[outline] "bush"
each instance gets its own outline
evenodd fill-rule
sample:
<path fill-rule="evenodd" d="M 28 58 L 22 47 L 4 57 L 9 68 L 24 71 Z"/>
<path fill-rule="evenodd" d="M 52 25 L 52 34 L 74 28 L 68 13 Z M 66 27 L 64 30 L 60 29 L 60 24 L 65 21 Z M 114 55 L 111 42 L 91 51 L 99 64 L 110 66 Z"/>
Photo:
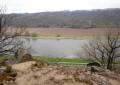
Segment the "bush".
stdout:
<path fill-rule="evenodd" d="M 32 55 L 30 54 L 24 54 L 21 59 L 20 62 L 24 62 L 33 60 Z"/>
<path fill-rule="evenodd" d="M 59 34 L 57 34 L 56 37 L 61 37 L 61 35 Z"/>
<path fill-rule="evenodd" d="M 32 33 L 32 37 L 37 37 L 37 34 L 36 33 Z"/>

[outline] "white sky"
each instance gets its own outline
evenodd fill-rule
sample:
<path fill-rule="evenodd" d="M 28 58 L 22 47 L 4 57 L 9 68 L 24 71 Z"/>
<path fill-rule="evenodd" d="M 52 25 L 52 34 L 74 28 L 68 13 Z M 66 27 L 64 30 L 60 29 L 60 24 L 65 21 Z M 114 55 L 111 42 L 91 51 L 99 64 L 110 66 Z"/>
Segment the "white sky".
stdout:
<path fill-rule="evenodd" d="M 50 11 L 54 11 L 69 10 L 86 10 L 97 9 L 112 8 L 120 8 L 120 0 L 0 0 L 0 6 L 6 6 L 7 12 L 8 13 L 32 13 L 37 12 Z"/>

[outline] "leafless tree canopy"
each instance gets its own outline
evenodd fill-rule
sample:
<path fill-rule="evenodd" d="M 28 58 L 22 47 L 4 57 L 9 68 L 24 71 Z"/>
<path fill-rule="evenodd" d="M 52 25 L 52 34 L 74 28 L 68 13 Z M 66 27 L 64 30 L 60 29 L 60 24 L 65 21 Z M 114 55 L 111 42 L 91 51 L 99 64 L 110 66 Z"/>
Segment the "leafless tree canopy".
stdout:
<path fill-rule="evenodd" d="M 85 45 L 84 49 L 85 47 L 85 52 L 87 53 L 90 58 L 100 63 L 103 67 L 108 69 L 111 70 L 112 70 L 113 66 L 113 65 L 115 62 L 120 56 L 120 33 L 118 32 L 116 33 L 108 32 L 104 37 L 90 41 L 87 45 Z"/>
<path fill-rule="evenodd" d="M 5 10 L 4 9 L 0 9 L 0 54 L 13 53 L 21 46 L 23 42 L 21 41 L 23 40 L 21 40 L 19 35 L 23 32 L 23 29 L 20 29 L 16 28 L 18 29 L 13 29 L 9 27 L 10 22 L 8 21 L 13 18 L 11 17 L 10 17 L 5 14 Z"/>

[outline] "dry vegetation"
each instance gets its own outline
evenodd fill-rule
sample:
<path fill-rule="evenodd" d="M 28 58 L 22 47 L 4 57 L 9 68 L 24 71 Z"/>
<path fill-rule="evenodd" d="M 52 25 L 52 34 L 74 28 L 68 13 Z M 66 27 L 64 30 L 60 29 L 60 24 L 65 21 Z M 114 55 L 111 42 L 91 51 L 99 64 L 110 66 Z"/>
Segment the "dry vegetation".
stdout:
<path fill-rule="evenodd" d="M 106 32 L 110 30 L 114 32 L 112 33 L 120 31 L 120 29 L 114 29 L 116 28 L 112 29 L 99 28 L 95 29 L 97 28 L 87 29 L 77 29 L 63 28 L 27 28 L 27 31 L 28 29 L 30 34 L 34 34 L 35 35 L 36 34 L 38 36 L 46 36 L 44 37 L 49 36 L 59 37 L 57 36 L 62 37 L 82 37 L 87 36 L 85 37 L 92 36 L 90 37 L 100 36 L 104 35 Z"/>
<path fill-rule="evenodd" d="M 26 62 L 18 64 L 13 65 L 12 68 L 13 69 L 16 71 L 17 71 L 17 76 L 13 82 L 13 80 L 7 81 L 4 82 L 4 85 L 120 85 L 119 79 L 120 75 L 117 75 L 113 72 L 108 71 L 99 73 L 92 74 L 83 67 L 73 66 L 54 65 L 54 67 L 52 64 L 52 66 L 42 62 L 43 63 L 36 61 L 28 61 L 30 62 Z"/>

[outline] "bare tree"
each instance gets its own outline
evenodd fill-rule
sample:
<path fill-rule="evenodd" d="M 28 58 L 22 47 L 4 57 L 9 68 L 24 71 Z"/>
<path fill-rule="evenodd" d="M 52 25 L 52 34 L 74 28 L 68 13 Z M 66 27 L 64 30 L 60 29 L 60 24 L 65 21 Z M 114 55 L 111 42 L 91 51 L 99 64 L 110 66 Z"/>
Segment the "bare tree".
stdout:
<path fill-rule="evenodd" d="M 15 53 L 15 52 L 18 48 L 22 46 L 23 42 L 21 38 L 20 40 L 20 36 L 24 31 L 24 29 L 20 28 L 18 28 L 14 29 L 10 27 L 10 20 L 13 18 L 11 17 L 10 16 L 5 14 L 5 10 L 4 9 L 0 9 L 0 54 L 2 54 Z"/>
<path fill-rule="evenodd" d="M 114 33 L 110 32 L 108 32 L 104 37 L 90 41 L 89 43 L 85 45 L 84 50 L 85 48 L 86 55 L 87 53 L 89 57 L 95 61 L 99 62 L 101 65 L 101 66 L 110 70 L 114 69 L 113 68 L 113 64 L 116 62 L 114 61 L 120 57 L 120 33 L 118 32 Z"/>

